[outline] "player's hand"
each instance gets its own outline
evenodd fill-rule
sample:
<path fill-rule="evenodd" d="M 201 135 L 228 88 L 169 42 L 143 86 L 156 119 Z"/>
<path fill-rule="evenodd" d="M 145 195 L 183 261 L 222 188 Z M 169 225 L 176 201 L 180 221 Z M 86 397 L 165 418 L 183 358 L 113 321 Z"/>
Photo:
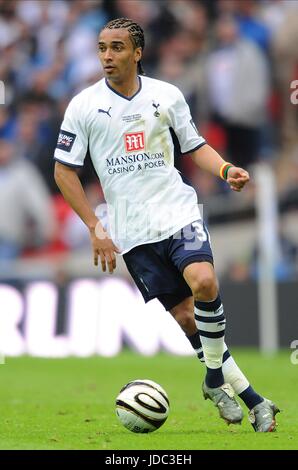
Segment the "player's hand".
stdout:
<path fill-rule="evenodd" d="M 227 183 L 229 184 L 231 189 L 235 191 L 240 192 L 245 185 L 249 180 L 250 179 L 249 174 L 247 171 L 241 168 L 237 167 L 230 167 L 228 171 Z"/>
<path fill-rule="evenodd" d="M 116 267 L 116 260 L 115 253 L 120 253 L 120 251 L 109 237 L 107 233 L 102 229 L 91 230 L 90 233 L 91 241 L 93 249 L 94 265 L 98 267 L 98 257 L 101 261 L 102 271 L 106 273 L 106 267 L 108 264 L 108 270 L 111 275 Z"/>

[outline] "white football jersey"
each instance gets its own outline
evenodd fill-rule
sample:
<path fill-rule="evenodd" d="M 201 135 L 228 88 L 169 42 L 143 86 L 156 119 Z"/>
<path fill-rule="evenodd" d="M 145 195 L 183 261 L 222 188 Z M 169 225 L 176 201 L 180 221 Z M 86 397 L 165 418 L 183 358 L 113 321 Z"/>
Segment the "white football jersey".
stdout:
<path fill-rule="evenodd" d="M 147 77 L 139 76 L 139 90 L 129 99 L 112 89 L 107 80 L 103 79 L 82 91 L 72 99 L 66 111 L 59 136 L 54 158 L 61 163 L 76 167 L 82 167 L 88 148 L 95 169 L 100 180 L 107 204 L 110 236 L 123 254 L 138 245 L 159 241 L 168 238 L 184 226 L 200 218 L 200 214 L 195 190 L 189 185 L 184 183 L 174 164 L 174 149 L 173 136 L 177 137 L 180 147 L 181 153 L 188 153 L 204 145 L 205 141 L 199 134 L 193 122 L 188 105 L 178 88 L 168 83 Z"/>

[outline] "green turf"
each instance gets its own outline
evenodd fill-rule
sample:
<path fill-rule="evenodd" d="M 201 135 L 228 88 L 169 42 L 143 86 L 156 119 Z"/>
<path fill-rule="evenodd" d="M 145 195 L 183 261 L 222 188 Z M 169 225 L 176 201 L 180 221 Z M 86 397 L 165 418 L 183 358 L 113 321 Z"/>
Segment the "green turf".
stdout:
<path fill-rule="evenodd" d="M 218 416 L 217 410 L 210 401 L 204 401 L 201 395 L 200 386 L 203 376 L 203 367 L 195 357 L 179 357 L 161 354 L 148 358 L 125 352 L 114 358 L 95 357 L 83 359 L 74 358 L 51 360 L 27 358 L 7 358 L 6 364 L 0 366 L 0 414 L 1 418 L 0 435 L 0 449 L 94 449 L 117 450 L 146 449 L 150 450 L 241 449 L 298 449 L 298 412 L 297 401 L 298 379 L 298 365 L 291 365 L 289 352 L 283 352 L 272 358 L 261 357 L 256 351 L 235 350 L 234 356 L 257 390 L 275 401 L 283 411 L 278 417 L 279 424 L 278 432 L 265 434 L 255 433 L 245 417 L 242 426 L 227 426 Z M 149 378 L 161 384 L 167 391 L 170 399 L 171 409 L 167 422 L 157 431 L 146 435 L 133 434 L 122 427 L 115 414 L 114 400 L 121 387 L 130 380 L 138 378 Z"/>

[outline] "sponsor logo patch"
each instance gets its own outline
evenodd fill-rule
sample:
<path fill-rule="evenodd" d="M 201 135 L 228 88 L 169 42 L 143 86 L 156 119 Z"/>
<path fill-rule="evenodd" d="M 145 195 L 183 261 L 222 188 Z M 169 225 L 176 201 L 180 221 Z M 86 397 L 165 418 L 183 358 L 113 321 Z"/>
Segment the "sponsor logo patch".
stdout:
<path fill-rule="evenodd" d="M 72 147 L 74 142 L 76 138 L 76 134 L 70 133 L 72 132 L 65 131 L 61 129 L 59 135 L 57 144 L 57 148 L 67 152 L 71 152 Z"/>
<path fill-rule="evenodd" d="M 125 146 L 126 152 L 129 152 L 143 150 L 145 149 L 145 138 L 144 131 L 139 132 L 131 133 L 126 133 L 124 136 Z"/>

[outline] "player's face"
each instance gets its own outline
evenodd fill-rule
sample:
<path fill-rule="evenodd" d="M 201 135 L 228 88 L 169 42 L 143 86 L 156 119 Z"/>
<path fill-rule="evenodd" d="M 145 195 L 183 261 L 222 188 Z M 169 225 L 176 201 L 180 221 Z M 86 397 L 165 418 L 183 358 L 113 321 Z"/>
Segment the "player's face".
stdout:
<path fill-rule="evenodd" d="M 104 70 L 105 77 L 113 82 L 118 83 L 124 82 L 131 77 L 135 76 L 137 72 L 137 63 L 141 57 L 141 48 L 134 48 L 133 44 L 130 38 L 129 33 L 126 29 L 121 28 L 117 29 L 104 29 L 99 36 L 99 57 Z"/>

